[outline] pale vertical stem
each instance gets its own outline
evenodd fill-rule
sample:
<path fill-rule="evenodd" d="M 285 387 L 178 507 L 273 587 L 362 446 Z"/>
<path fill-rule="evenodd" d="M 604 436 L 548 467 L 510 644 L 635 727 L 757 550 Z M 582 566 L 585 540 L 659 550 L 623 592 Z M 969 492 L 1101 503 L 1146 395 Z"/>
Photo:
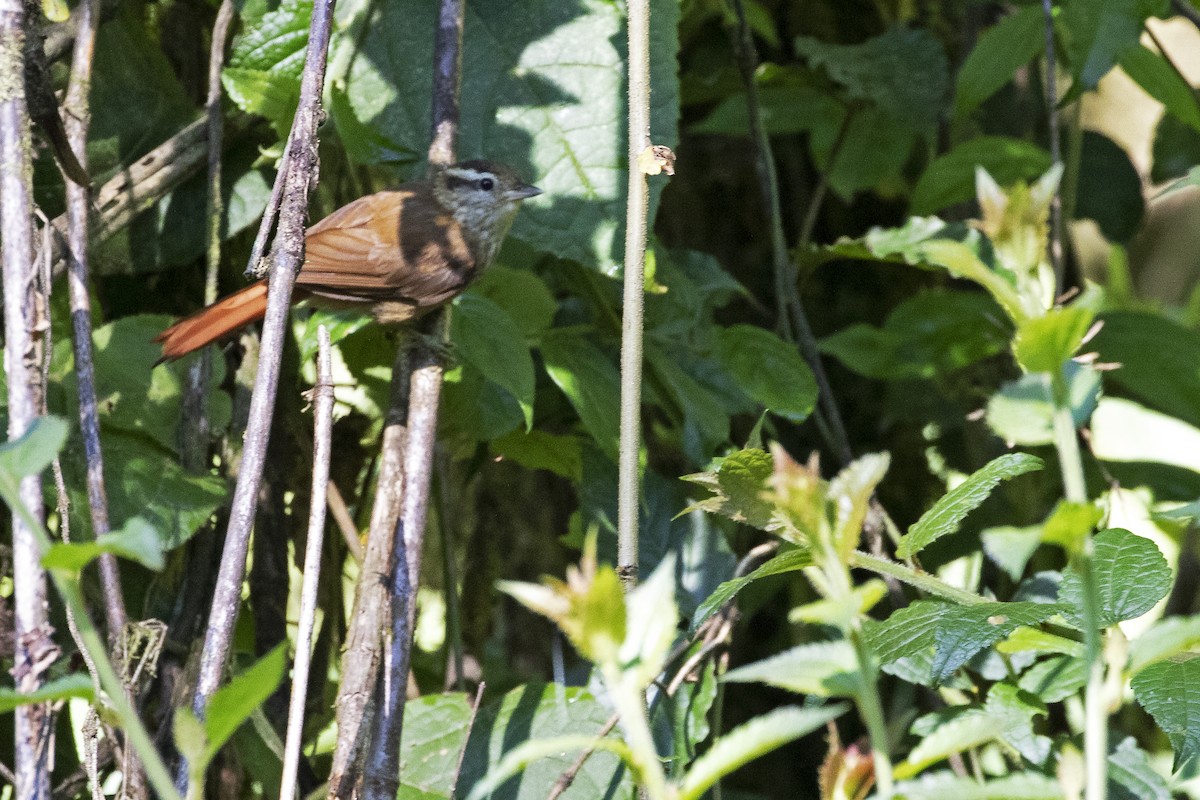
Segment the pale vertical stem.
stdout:
<path fill-rule="evenodd" d="M 318 355 L 316 383 L 313 390 L 314 448 L 310 509 L 301 593 L 301 605 L 298 626 L 280 794 L 280 800 L 294 800 L 305 714 L 305 704 L 311 661 L 311 649 L 315 623 L 326 509 L 326 489 L 329 479 L 334 398 L 329 334 L 325 324 L 318 327 Z"/>
<path fill-rule="evenodd" d="M 0 72 L 6 87 L 0 99 L 0 237 L 2 241 L 5 349 L 8 402 L 8 434 L 11 439 L 22 436 L 38 415 L 38 377 L 30 367 L 33 360 L 33 265 L 30 128 L 23 81 L 25 8 L 20 0 L 0 0 Z M 36 690 L 44 681 L 39 661 L 52 645 L 47 617 L 47 584 L 33 527 L 41 525 L 43 510 L 40 478 L 34 475 L 20 481 L 19 498 L 33 516 L 29 521 L 14 514 L 12 525 L 15 632 L 14 674 L 19 691 Z M 49 797 L 53 727 L 49 704 L 22 705 L 15 710 L 15 768 L 17 797 L 37 799 Z"/>
<path fill-rule="evenodd" d="M 107 491 L 104 480 L 92 345 L 92 319 L 88 289 L 89 275 L 88 244 L 89 240 L 90 188 L 68 180 L 66 184 L 68 239 L 69 250 L 67 275 L 78 391 L 80 422 L 87 466 L 86 479 L 89 507 L 94 538 L 110 532 Z M 65 129 L 79 164 L 87 170 L 86 140 L 90 119 L 89 98 L 98 0 L 84 0 L 79 7 L 71 79 L 66 99 Z M 100 576 L 104 591 L 105 611 L 110 641 L 115 643 L 122 634 L 127 617 L 116 558 L 111 553 L 99 557 Z"/>
<path fill-rule="evenodd" d="M 639 155 L 651 145 L 650 135 L 649 0 L 631 0 L 628 4 L 628 179 L 624 260 L 621 366 L 620 433 L 618 463 L 618 572 L 627 590 L 636 585 L 638 576 L 638 533 L 640 498 L 639 456 L 641 441 L 641 389 L 643 358 L 643 295 L 649 194 L 646 173 L 639 167 Z"/>
<path fill-rule="evenodd" d="M 317 124 L 321 116 L 320 104 L 335 0 L 318 0 L 313 7 L 299 104 L 292 126 L 279 214 L 278 235 L 272 254 L 268 296 L 259 360 L 250 407 L 243 457 L 230 511 L 229 522 L 192 705 L 197 716 L 202 717 L 224 671 L 240 601 L 248 549 L 272 419 L 292 290 L 303 256 L 308 190 L 317 172 Z"/>

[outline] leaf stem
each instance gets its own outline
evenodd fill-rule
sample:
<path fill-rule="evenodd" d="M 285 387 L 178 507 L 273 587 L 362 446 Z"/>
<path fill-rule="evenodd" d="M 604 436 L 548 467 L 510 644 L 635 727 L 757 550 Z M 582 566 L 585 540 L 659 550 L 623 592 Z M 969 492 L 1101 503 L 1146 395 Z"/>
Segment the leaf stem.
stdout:
<path fill-rule="evenodd" d="M 851 556 L 851 566 L 866 569 L 881 575 L 892 577 L 929 594 L 963 605 L 973 605 L 987 602 L 984 598 L 946 583 L 930 573 L 917 571 L 906 565 L 856 550 Z"/>
<path fill-rule="evenodd" d="M 890 747 L 886 720 L 878 690 L 878 674 L 873 657 L 865 643 L 859 623 L 856 619 L 851 624 L 848 634 L 856 656 L 861 685 L 856 697 L 859 712 L 867 728 L 871 746 L 878 797 L 882 800 L 889 800 L 893 793 L 893 768 L 890 756 Z"/>
<path fill-rule="evenodd" d="M 647 715 L 644 696 L 640 690 L 630 683 L 616 663 L 601 664 L 602 675 L 620 720 L 626 743 L 630 750 L 629 764 L 636 774 L 639 785 L 644 791 L 647 800 L 667 800 L 669 796 L 666 777 L 657 753 Z"/>

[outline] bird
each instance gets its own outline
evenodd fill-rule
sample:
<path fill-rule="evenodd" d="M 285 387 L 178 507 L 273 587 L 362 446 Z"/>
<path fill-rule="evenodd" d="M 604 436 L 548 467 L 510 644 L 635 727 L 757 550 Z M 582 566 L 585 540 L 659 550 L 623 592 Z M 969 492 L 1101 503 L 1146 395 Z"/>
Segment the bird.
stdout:
<path fill-rule="evenodd" d="M 525 182 L 513 168 L 489 160 L 470 160 L 434 169 L 428 178 L 360 198 L 338 209 L 306 230 L 304 261 L 296 277 L 292 303 L 304 301 L 317 308 L 366 310 L 381 325 L 405 324 L 457 297 L 494 259 L 523 200 L 542 194 L 538 187 Z M 171 325 L 154 339 L 163 346 L 159 363 L 179 359 L 266 315 L 267 283 L 264 278 Z"/>

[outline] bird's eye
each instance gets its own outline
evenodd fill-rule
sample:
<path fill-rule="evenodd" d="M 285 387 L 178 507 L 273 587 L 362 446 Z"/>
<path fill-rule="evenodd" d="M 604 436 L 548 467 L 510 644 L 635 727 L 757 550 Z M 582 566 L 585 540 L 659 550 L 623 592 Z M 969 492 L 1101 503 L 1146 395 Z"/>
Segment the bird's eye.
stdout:
<path fill-rule="evenodd" d="M 494 187 L 494 181 L 490 178 L 484 178 L 479 181 L 479 186 L 482 190 L 487 191 L 491 191 Z"/>

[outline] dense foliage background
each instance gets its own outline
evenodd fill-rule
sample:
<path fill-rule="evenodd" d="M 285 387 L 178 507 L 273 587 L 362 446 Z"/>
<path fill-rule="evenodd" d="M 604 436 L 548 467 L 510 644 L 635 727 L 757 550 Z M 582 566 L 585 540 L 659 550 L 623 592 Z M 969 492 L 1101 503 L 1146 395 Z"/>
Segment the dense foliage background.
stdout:
<path fill-rule="evenodd" d="M 1200 160 L 1200 12 L 1186 0 L 1064 0 L 1052 3 L 927 0 L 744 0 L 757 68 L 727 0 L 652 2 L 652 140 L 676 149 L 676 174 L 652 178 L 646 309 L 640 573 L 649 588 L 627 599 L 586 554 L 571 586 L 503 584 L 563 575 L 592 541 L 602 565 L 615 560 L 621 268 L 626 190 L 624 8 L 610 0 L 469 2 L 465 24 L 460 155 L 509 162 L 546 192 L 524 206 L 497 263 L 455 304 L 418 624 L 400 797 L 465 796 L 508 753 L 530 739 L 600 733 L 620 692 L 650 690 L 649 729 L 678 796 L 701 796 L 703 757 L 720 735 L 757 718 L 761 727 L 726 743 L 759 758 L 726 778 L 710 797 L 765 798 L 1029 798 L 1081 796 L 1085 729 L 1107 728 L 1107 794 L 1121 798 L 1200 797 L 1200 622 L 1193 522 L 1200 510 L 1200 297 L 1196 281 L 1197 192 L 1188 173 Z M 166 623 L 133 686 L 143 718 L 165 751 L 203 634 L 255 362 L 255 333 L 221 349 L 207 385 L 188 398 L 189 360 L 157 367 L 153 335 L 204 297 L 206 222 L 202 155 L 191 176 L 94 241 L 95 350 L 111 517 L 118 527 L 140 517 L 166 556 L 161 569 L 121 562 L 130 616 Z M 308 497 L 311 423 L 300 394 L 313 383 L 317 323 L 333 330 L 337 406 L 332 480 L 347 504 L 349 540 L 368 524 L 395 337 L 351 314 L 295 313 L 232 668 L 237 674 L 293 635 Z M 329 65 L 313 221 L 352 199 L 423 174 L 429 126 L 434 3 L 341 0 Z M 99 187 L 201 116 L 216 5 L 204 0 L 128 0 L 107 5 L 97 44 L 88 157 Z M 223 76 L 226 132 L 220 288 L 238 288 L 296 104 L 311 2 L 243 0 Z M 331 521 L 300 782 L 313 792 L 328 772 L 342 646 L 358 573 L 355 558 Z M 208 791 L 220 797 L 277 797 L 286 692 L 270 695 L 215 759 Z M 50 311 L 49 412 L 78 419 L 66 293 L 55 288 Z M 607 750 L 588 758 L 564 797 L 633 797 L 646 769 Z M 71 700 L 57 717 L 55 781 L 62 797 L 88 796 L 78 742 L 84 700 Z M 577 757 L 580 745 L 549 749 L 489 796 L 542 798 Z M 61 454 L 72 532 L 90 530 L 82 444 L 73 432 Z M 63 211 L 63 181 L 46 146 L 35 160 L 36 202 L 51 219 Z M 803 308 L 829 376 L 831 412 L 803 355 Z M 180 421 L 198 398 L 208 414 L 201 436 Z M 69 639 L 50 677 L 81 671 Z M 49 25 L 48 55 L 64 55 L 59 26 Z M 777 196 L 763 191 L 766 160 L 778 171 Z M 787 248 L 782 270 L 772 243 L 776 221 Z"/>

